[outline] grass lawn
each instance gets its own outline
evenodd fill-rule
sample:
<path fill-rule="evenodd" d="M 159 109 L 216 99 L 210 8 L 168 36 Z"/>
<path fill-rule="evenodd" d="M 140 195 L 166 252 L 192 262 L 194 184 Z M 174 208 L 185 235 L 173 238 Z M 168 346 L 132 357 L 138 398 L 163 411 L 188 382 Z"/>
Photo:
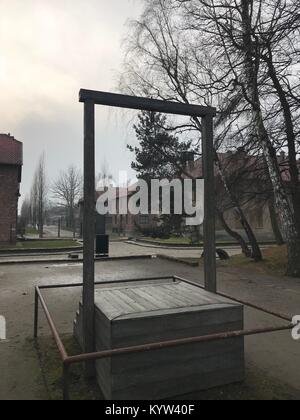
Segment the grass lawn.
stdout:
<path fill-rule="evenodd" d="M 225 262 L 222 262 L 223 265 L 230 266 L 240 267 L 252 269 L 258 269 L 262 271 L 270 272 L 277 275 L 284 276 L 286 272 L 287 266 L 287 248 L 284 244 L 283 246 L 276 246 L 268 248 L 262 251 L 264 260 L 261 262 L 255 263 L 254 261 L 247 258 L 243 255 L 238 255 L 231 257 L 231 259 Z"/>
<path fill-rule="evenodd" d="M 170 244 L 181 245 L 185 246 L 188 245 L 196 247 L 199 246 L 203 246 L 203 241 L 193 243 L 191 242 L 191 238 L 187 237 L 172 237 L 168 239 L 152 238 L 148 237 L 144 237 L 142 238 L 138 238 L 145 241 L 155 242 L 167 245 Z M 236 243 L 233 241 L 227 240 L 217 240 L 217 244 L 222 245 L 222 244 L 227 245 L 225 244 Z"/>
<path fill-rule="evenodd" d="M 44 381 L 48 391 L 50 400 L 62 400 L 62 363 L 56 346 L 52 338 L 53 337 L 40 337 L 36 348 Z M 70 396 L 72 400 L 102 400 L 104 399 L 98 386 L 94 380 L 89 381 L 89 383 L 85 380 L 83 366 L 82 364 L 72 365 L 70 372 Z M 83 353 L 72 335 L 63 335 L 62 338 L 68 354 L 73 355 Z M 27 346 L 36 345 L 32 340 L 27 340 Z"/>
<path fill-rule="evenodd" d="M 26 230 L 26 234 L 29 235 L 34 235 L 38 234 L 38 230 L 34 228 L 31 227 L 27 227 Z"/>
<path fill-rule="evenodd" d="M 164 239 L 156 238 L 144 237 L 146 238 L 139 238 L 147 241 L 148 239 L 148 241 L 167 244 L 173 243 L 176 244 L 192 245 L 191 240 L 190 238 L 186 237 L 172 237 L 168 239 Z M 198 244 L 200 244 L 199 242 Z"/>
<path fill-rule="evenodd" d="M 72 240 L 52 240 L 54 241 L 40 240 L 42 241 L 36 240 L 38 241 L 29 241 L 19 242 L 14 246 L 4 245 L 0 245 L 0 250 L 5 250 L 38 249 L 47 249 L 66 248 L 77 247 L 81 245 L 77 242 Z"/>
<path fill-rule="evenodd" d="M 276 246 L 265 249 L 262 251 L 264 260 L 257 263 L 250 259 L 246 258 L 243 254 L 232 256 L 229 260 L 225 261 L 218 261 L 218 267 L 229 267 L 241 268 L 253 271 L 257 270 L 261 272 L 272 274 L 279 276 L 285 276 L 287 269 L 287 249 L 286 245 L 282 246 Z M 176 260 L 188 263 L 195 266 L 199 264 L 199 265 L 203 265 L 203 259 L 184 257 L 180 258 L 176 258 Z"/>
<path fill-rule="evenodd" d="M 144 241 L 155 242 L 167 245 L 170 244 L 180 245 L 187 246 L 185 245 L 198 246 L 203 246 L 203 240 L 199 241 L 201 242 L 193 243 L 191 242 L 191 238 L 187 237 L 172 237 L 168 239 L 164 239 L 147 237 L 141 237 L 137 239 L 139 239 Z M 219 247 L 229 245 L 234 245 L 239 246 L 238 242 L 237 242 L 230 238 L 226 239 L 227 238 L 220 238 L 216 237 L 216 242 Z M 268 245 L 273 243 L 274 242 L 270 241 L 264 240 L 266 241 L 260 241 L 261 244 L 265 244 Z"/>

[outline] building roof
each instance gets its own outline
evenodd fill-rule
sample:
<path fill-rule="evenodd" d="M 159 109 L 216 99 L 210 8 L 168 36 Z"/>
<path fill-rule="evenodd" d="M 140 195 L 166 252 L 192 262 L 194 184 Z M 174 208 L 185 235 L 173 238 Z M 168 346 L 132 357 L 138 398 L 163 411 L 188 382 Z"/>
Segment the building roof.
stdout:
<path fill-rule="evenodd" d="M 0 134 L 0 164 L 10 165 L 23 166 L 23 144 L 15 139 L 14 137 L 9 134 Z"/>
<path fill-rule="evenodd" d="M 231 151 L 226 153 L 218 153 L 218 158 L 227 174 L 233 173 L 239 171 L 244 172 L 248 172 L 248 178 L 254 178 L 261 177 L 263 173 L 268 173 L 267 167 L 264 159 L 262 155 L 252 155 L 241 152 L 232 153 Z M 202 158 L 195 161 L 187 163 L 187 168 L 181 178 L 187 178 L 187 174 L 192 178 L 203 178 L 203 163 Z M 277 157 L 281 173 L 282 179 L 285 182 L 290 182 L 290 177 L 288 159 L 284 153 Z M 215 172 L 215 176 L 218 176 L 218 169 L 216 164 L 214 170 Z M 299 175 L 299 181 L 300 179 L 300 161 L 298 161 Z"/>

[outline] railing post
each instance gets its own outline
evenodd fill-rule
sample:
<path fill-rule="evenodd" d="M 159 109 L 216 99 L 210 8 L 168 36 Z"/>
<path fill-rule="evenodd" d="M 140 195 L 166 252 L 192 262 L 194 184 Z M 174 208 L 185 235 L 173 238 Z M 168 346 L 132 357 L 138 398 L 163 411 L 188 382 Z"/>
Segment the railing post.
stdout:
<path fill-rule="evenodd" d="M 70 399 L 69 387 L 70 373 L 70 366 L 65 363 L 63 363 L 63 400 L 65 401 L 69 401 Z"/>
<path fill-rule="evenodd" d="M 39 298 L 37 290 L 37 288 L 35 288 L 35 296 L 34 309 L 34 339 L 37 339 L 38 334 L 38 330 L 39 312 Z"/>

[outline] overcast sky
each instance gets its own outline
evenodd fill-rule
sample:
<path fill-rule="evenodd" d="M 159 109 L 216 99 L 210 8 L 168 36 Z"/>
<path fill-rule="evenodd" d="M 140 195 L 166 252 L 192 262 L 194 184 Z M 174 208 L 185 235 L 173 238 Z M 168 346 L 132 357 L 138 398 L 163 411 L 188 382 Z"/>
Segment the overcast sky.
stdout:
<path fill-rule="evenodd" d="M 1 88 L 0 103 L 0 132 L 11 134 L 24 143 L 24 157 L 23 180 L 21 190 L 23 197 L 29 192 L 33 173 L 39 156 L 44 150 L 46 154 L 47 170 L 50 181 L 63 169 L 72 164 L 82 167 L 82 113 L 83 105 L 78 103 L 78 93 L 80 88 L 110 91 L 116 91 L 118 73 L 121 69 L 122 55 L 121 43 L 126 31 L 126 20 L 138 16 L 143 0 L 0 0 L 0 84 Z M 129 169 L 131 157 L 126 150 L 126 142 L 131 142 L 133 136 L 128 127 L 128 118 L 123 119 L 121 111 L 112 111 L 103 107 L 97 111 L 97 169 L 101 170 L 102 163 L 105 159 L 115 177 L 120 169 Z"/>

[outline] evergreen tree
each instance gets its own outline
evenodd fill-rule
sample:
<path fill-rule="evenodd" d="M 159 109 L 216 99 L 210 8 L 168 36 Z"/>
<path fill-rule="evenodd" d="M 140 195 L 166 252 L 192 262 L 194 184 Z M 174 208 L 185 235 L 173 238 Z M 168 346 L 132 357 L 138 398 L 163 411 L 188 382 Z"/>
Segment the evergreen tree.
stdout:
<path fill-rule="evenodd" d="M 138 116 L 139 121 L 134 127 L 139 146 L 135 147 L 128 145 L 128 149 L 135 154 L 135 160 L 132 164 L 132 168 L 137 172 L 139 178 L 146 180 L 148 182 L 152 179 L 172 179 L 182 172 L 181 169 L 185 167 L 187 159 L 187 153 L 192 151 L 192 141 L 181 141 L 175 136 L 171 134 L 166 130 L 167 120 L 166 116 L 158 113 L 143 111 Z"/>
<path fill-rule="evenodd" d="M 185 168 L 189 156 L 194 152 L 192 149 L 192 141 L 181 141 L 166 129 L 167 121 L 167 117 L 162 114 L 144 111 L 140 113 L 138 117 L 139 121 L 134 127 L 139 145 L 134 147 L 128 145 L 128 149 L 135 154 L 135 160 L 132 164 L 132 167 L 137 173 L 138 178 L 143 179 L 150 185 L 151 179 L 166 179 L 171 180 L 175 178 L 179 178 Z M 181 231 L 182 221 L 182 215 L 170 214 L 172 215 L 163 215 L 160 217 L 161 225 L 157 236 L 164 237 L 170 236 L 172 233 Z M 174 207 L 171 202 L 171 212 Z"/>

